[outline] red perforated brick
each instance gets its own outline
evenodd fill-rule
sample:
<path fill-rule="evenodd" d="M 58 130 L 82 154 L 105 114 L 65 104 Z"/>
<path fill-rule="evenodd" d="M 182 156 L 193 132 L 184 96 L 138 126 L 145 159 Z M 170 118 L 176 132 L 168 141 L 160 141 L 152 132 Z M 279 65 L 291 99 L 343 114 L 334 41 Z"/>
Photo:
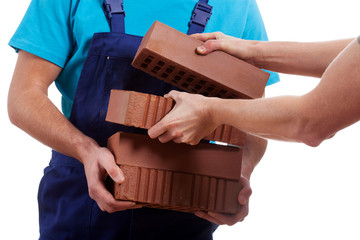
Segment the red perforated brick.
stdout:
<path fill-rule="evenodd" d="M 237 213 L 239 205 L 237 199 L 238 194 L 242 187 L 240 183 L 242 148 L 224 147 L 201 143 L 196 146 L 190 146 L 183 144 L 168 143 L 163 144 L 146 136 L 127 133 L 118 133 L 109 138 L 108 147 L 113 153 L 117 163 L 121 168 L 126 178 L 124 183 L 120 184 L 111 183 L 108 187 L 116 199 L 133 201 L 145 206 L 191 212 L 198 210 L 228 213 Z"/>
<path fill-rule="evenodd" d="M 196 54 L 195 49 L 203 43 L 160 22 L 156 21 L 147 32 L 143 39 L 132 64 L 133 66 L 154 76 L 189 92 L 202 94 L 206 96 L 212 96 L 226 98 L 261 98 L 270 74 L 247 63 L 221 51 L 216 51 L 204 56 Z"/>
<path fill-rule="evenodd" d="M 112 90 L 111 92 L 107 114 L 106 121 L 112 122 L 128 126 L 132 126 L 141 128 L 148 129 L 163 118 L 172 108 L 174 105 L 173 99 L 153 95 L 130 91 L 118 90 Z M 223 125 L 216 129 L 212 134 L 204 139 L 228 143 L 239 146 L 243 146 L 245 143 L 246 134 L 233 127 Z"/>

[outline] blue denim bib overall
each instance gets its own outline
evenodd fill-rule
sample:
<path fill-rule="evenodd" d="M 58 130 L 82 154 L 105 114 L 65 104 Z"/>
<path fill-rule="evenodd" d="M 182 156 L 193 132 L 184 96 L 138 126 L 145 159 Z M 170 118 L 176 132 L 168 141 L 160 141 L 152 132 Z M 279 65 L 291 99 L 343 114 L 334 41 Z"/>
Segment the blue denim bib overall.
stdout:
<path fill-rule="evenodd" d="M 96 240 L 131 239 L 187 239 L 212 239 L 212 234 L 217 226 L 192 214 L 172 211 L 146 208 L 122 211 L 110 214 L 100 210 L 96 202 L 89 197 L 83 165 L 77 160 L 54 151 L 49 165 L 44 171 L 44 176 L 40 184 L 38 197 L 39 205 L 40 239 L 71 239 L 75 240 L 92 239 Z M 175 88 L 164 82 L 133 68 L 131 64 L 142 38 L 142 37 L 125 34 L 123 5 L 121 0 L 104 0 L 104 11 L 111 27 L 111 33 L 97 33 L 93 36 L 87 57 L 78 84 L 74 100 L 70 121 L 85 134 L 94 139 L 102 146 L 106 146 L 107 138 L 119 131 L 136 132 L 146 134 L 143 130 L 123 126 L 116 124 L 105 122 L 105 118 L 111 89 L 121 89 L 130 90 L 158 95 L 163 95 Z M 194 10 L 188 33 L 202 32 L 210 15 L 211 9 L 206 0 L 200 0 Z"/>

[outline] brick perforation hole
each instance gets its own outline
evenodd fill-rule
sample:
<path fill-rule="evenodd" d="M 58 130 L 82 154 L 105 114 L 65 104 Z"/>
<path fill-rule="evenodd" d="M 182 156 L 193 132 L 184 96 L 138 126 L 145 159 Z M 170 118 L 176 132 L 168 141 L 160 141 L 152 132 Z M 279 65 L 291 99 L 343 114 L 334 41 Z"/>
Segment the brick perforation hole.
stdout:
<path fill-rule="evenodd" d="M 141 68 L 149 70 L 158 77 L 175 85 L 182 88 L 188 92 L 197 93 L 201 94 L 205 96 L 212 96 L 226 98 L 235 99 L 240 97 L 235 94 L 229 89 L 220 88 L 210 83 L 205 79 L 197 77 L 183 69 L 179 69 L 179 68 L 169 64 L 162 59 L 157 58 L 151 55 L 147 55 L 141 64 Z"/>

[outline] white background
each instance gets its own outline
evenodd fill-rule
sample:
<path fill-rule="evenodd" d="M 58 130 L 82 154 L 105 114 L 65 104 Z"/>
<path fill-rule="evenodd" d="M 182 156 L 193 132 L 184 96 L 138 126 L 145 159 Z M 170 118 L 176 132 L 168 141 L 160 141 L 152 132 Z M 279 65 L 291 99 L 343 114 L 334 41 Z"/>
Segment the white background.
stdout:
<path fill-rule="evenodd" d="M 256 169 L 251 180 L 253 191 L 250 207 L 250 214 L 243 222 L 231 227 L 220 227 L 215 234 L 215 239 L 233 239 L 256 240 L 262 239 L 293 240 L 345 239 L 350 240 L 360 240 L 360 173 L 359 140 L 360 125 L 356 124 L 340 132 L 332 139 L 326 141 L 316 148 L 311 148 L 301 144 L 270 141 L 266 155 Z M 1 161 L 0 174 L 0 239 L 38 239 L 37 190 L 42 173 L 50 157 L 50 150 L 10 124 L 6 109 L 7 93 L 17 56 L 7 43 L 24 15 L 30 0 L 3 1 L 0 10 L 0 49 L 1 53 L 0 104 Z M 271 40 L 304 41 L 321 41 L 355 37 L 360 34 L 359 26 L 360 4 L 358 0 L 333 1 L 329 0 L 304 0 L 300 1 L 282 0 L 257 0 Z M 268 87 L 266 91 L 267 96 L 287 94 L 299 95 L 309 91 L 318 83 L 318 79 L 281 75 L 281 83 Z M 50 94 L 54 102 L 59 105 L 60 99 L 53 85 Z"/>

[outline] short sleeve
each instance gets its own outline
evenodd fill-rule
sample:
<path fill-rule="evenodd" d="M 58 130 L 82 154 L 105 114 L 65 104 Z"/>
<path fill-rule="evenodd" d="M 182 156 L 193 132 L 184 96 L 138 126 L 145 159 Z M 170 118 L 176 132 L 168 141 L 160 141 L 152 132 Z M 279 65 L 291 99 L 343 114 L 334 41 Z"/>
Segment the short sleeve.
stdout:
<path fill-rule="evenodd" d="M 249 0 L 248 12 L 244 31 L 242 38 L 244 39 L 253 40 L 267 41 L 268 39 L 263 20 L 259 9 L 257 4 L 255 0 Z M 267 85 L 270 85 L 280 81 L 278 73 L 267 71 L 271 74 L 269 79 Z"/>
<path fill-rule="evenodd" d="M 70 22 L 71 2 L 70 0 L 32 0 L 28 9 L 23 19 L 15 33 L 8 44 L 17 51 L 20 49 L 31 53 L 49 61 L 63 68 L 67 61 L 72 51 L 73 45 L 71 26 Z"/>

